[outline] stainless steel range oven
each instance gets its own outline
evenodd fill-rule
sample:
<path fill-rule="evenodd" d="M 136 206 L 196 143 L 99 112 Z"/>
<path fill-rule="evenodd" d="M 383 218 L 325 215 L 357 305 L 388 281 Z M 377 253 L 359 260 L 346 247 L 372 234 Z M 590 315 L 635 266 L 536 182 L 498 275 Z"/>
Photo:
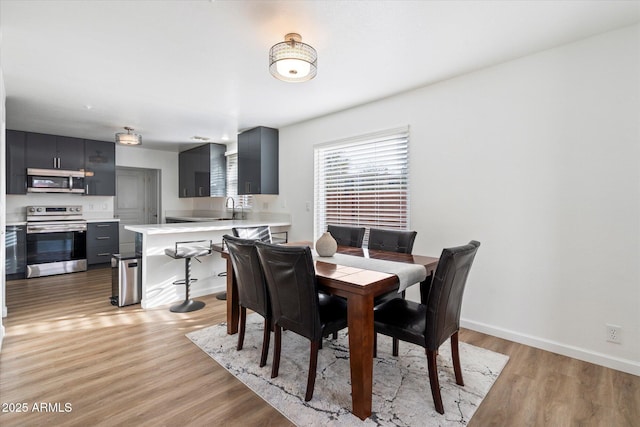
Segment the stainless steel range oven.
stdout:
<path fill-rule="evenodd" d="M 27 226 L 26 230 L 27 250 L 27 278 L 82 271 L 87 271 L 86 246 L 86 234 L 87 226 L 86 221 L 82 217 L 82 206 L 28 206 L 27 211 Z"/>

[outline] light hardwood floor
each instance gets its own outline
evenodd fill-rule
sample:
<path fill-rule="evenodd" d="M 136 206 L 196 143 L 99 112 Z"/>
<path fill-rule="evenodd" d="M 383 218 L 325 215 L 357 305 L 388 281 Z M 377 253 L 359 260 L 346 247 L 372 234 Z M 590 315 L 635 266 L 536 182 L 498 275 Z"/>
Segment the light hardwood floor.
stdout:
<path fill-rule="evenodd" d="M 284 417 L 237 380 L 184 336 L 190 331 L 225 321 L 225 303 L 210 296 L 198 298 L 208 303 L 203 310 L 187 314 L 170 313 L 166 307 L 145 311 L 136 306 L 119 308 L 109 305 L 111 272 L 109 268 L 60 276 L 7 282 L 7 303 L 9 315 L 4 320 L 6 335 L 0 355 L 0 426 L 46 426 L 284 426 L 291 425 Z M 510 361 L 472 419 L 469 426 L 640 426 L 640 377 L 634 376 L 464 329 L 461 333 L 462 341 L 510 355 Z M 17 404 L 27 404 L 27 412 L 3 412 L 15 408 Z M 42 403 L 48 404 L 49 413 L 33 411 Z M 430 393 L 426 376 L 424 393 Z M 64 412 L 68 402 L 71 411 Z"/>

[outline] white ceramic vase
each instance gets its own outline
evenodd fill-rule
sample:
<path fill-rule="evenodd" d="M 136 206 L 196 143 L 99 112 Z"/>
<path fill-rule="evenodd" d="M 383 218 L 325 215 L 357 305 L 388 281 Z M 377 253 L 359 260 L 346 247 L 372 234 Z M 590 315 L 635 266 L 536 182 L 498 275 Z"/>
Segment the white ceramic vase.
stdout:
<path fill-rule="evenodd" d="M 337 243 L 336 241 L 329 232 L 324 232 L 320 238 L 316 241 L 315 248 L 319 256 L 324 257 L 328 257 L 332 256 L 336 253 L 337 247 Z"/>

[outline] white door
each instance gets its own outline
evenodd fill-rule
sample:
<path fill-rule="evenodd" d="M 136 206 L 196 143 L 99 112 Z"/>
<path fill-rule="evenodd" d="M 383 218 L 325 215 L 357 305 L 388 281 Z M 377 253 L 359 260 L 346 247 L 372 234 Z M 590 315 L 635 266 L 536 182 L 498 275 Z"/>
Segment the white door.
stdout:
<path fill-rule="evenodd" d="M 158 170 L 118 167 L 116 171 L 116 194 L 114 202 L 115 217 L 120 219 L 119 236 L 121 253 L 133 253 L 135 248 L 135 233 L 124 229 L 124 225 L 158 224 Z"/>

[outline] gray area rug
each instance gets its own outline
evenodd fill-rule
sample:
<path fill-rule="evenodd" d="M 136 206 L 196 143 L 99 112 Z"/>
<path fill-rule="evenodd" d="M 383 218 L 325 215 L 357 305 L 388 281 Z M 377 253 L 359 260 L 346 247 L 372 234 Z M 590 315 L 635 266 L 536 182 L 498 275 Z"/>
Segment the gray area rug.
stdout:
<path fill-rule="evenodd" d="M 282 337 L 282 348 L 279 377 L 270 379 L 273 345 L 273 335 L 267 366 L 259 368 L 263 318 L 252 313 L 246 317 L 248 321 L 243 350 L 236 351 L 237 335 L 226 335 L 226 322 L 189 333 L 187 337 L 217 362 L 290 420 L 299 426 L 458 426 L 467 424 L 508 361 L 508 356 L 460 342 L 460 355 L 465 387 L 456 386 L 448 342 L 440 348 L 438 359 L 439 377 L 445 414 L 440 416 L 435 410 L 430 389 L 424 348 L 401 342 L 399 358 L 391 355 L 391 338 L 378 335 L 378 357 L 374 358 L 372 416 L 363 422 L 350 412 L 351 404 L 349 358 L 347 330 L 342 331 L 337 340 L 325 339 L 319 353 L 316 383 L 313 398 L 310 402 L 304 402 L 309 359 L 309 341 L 293 333 L 284 331 Z"/>

